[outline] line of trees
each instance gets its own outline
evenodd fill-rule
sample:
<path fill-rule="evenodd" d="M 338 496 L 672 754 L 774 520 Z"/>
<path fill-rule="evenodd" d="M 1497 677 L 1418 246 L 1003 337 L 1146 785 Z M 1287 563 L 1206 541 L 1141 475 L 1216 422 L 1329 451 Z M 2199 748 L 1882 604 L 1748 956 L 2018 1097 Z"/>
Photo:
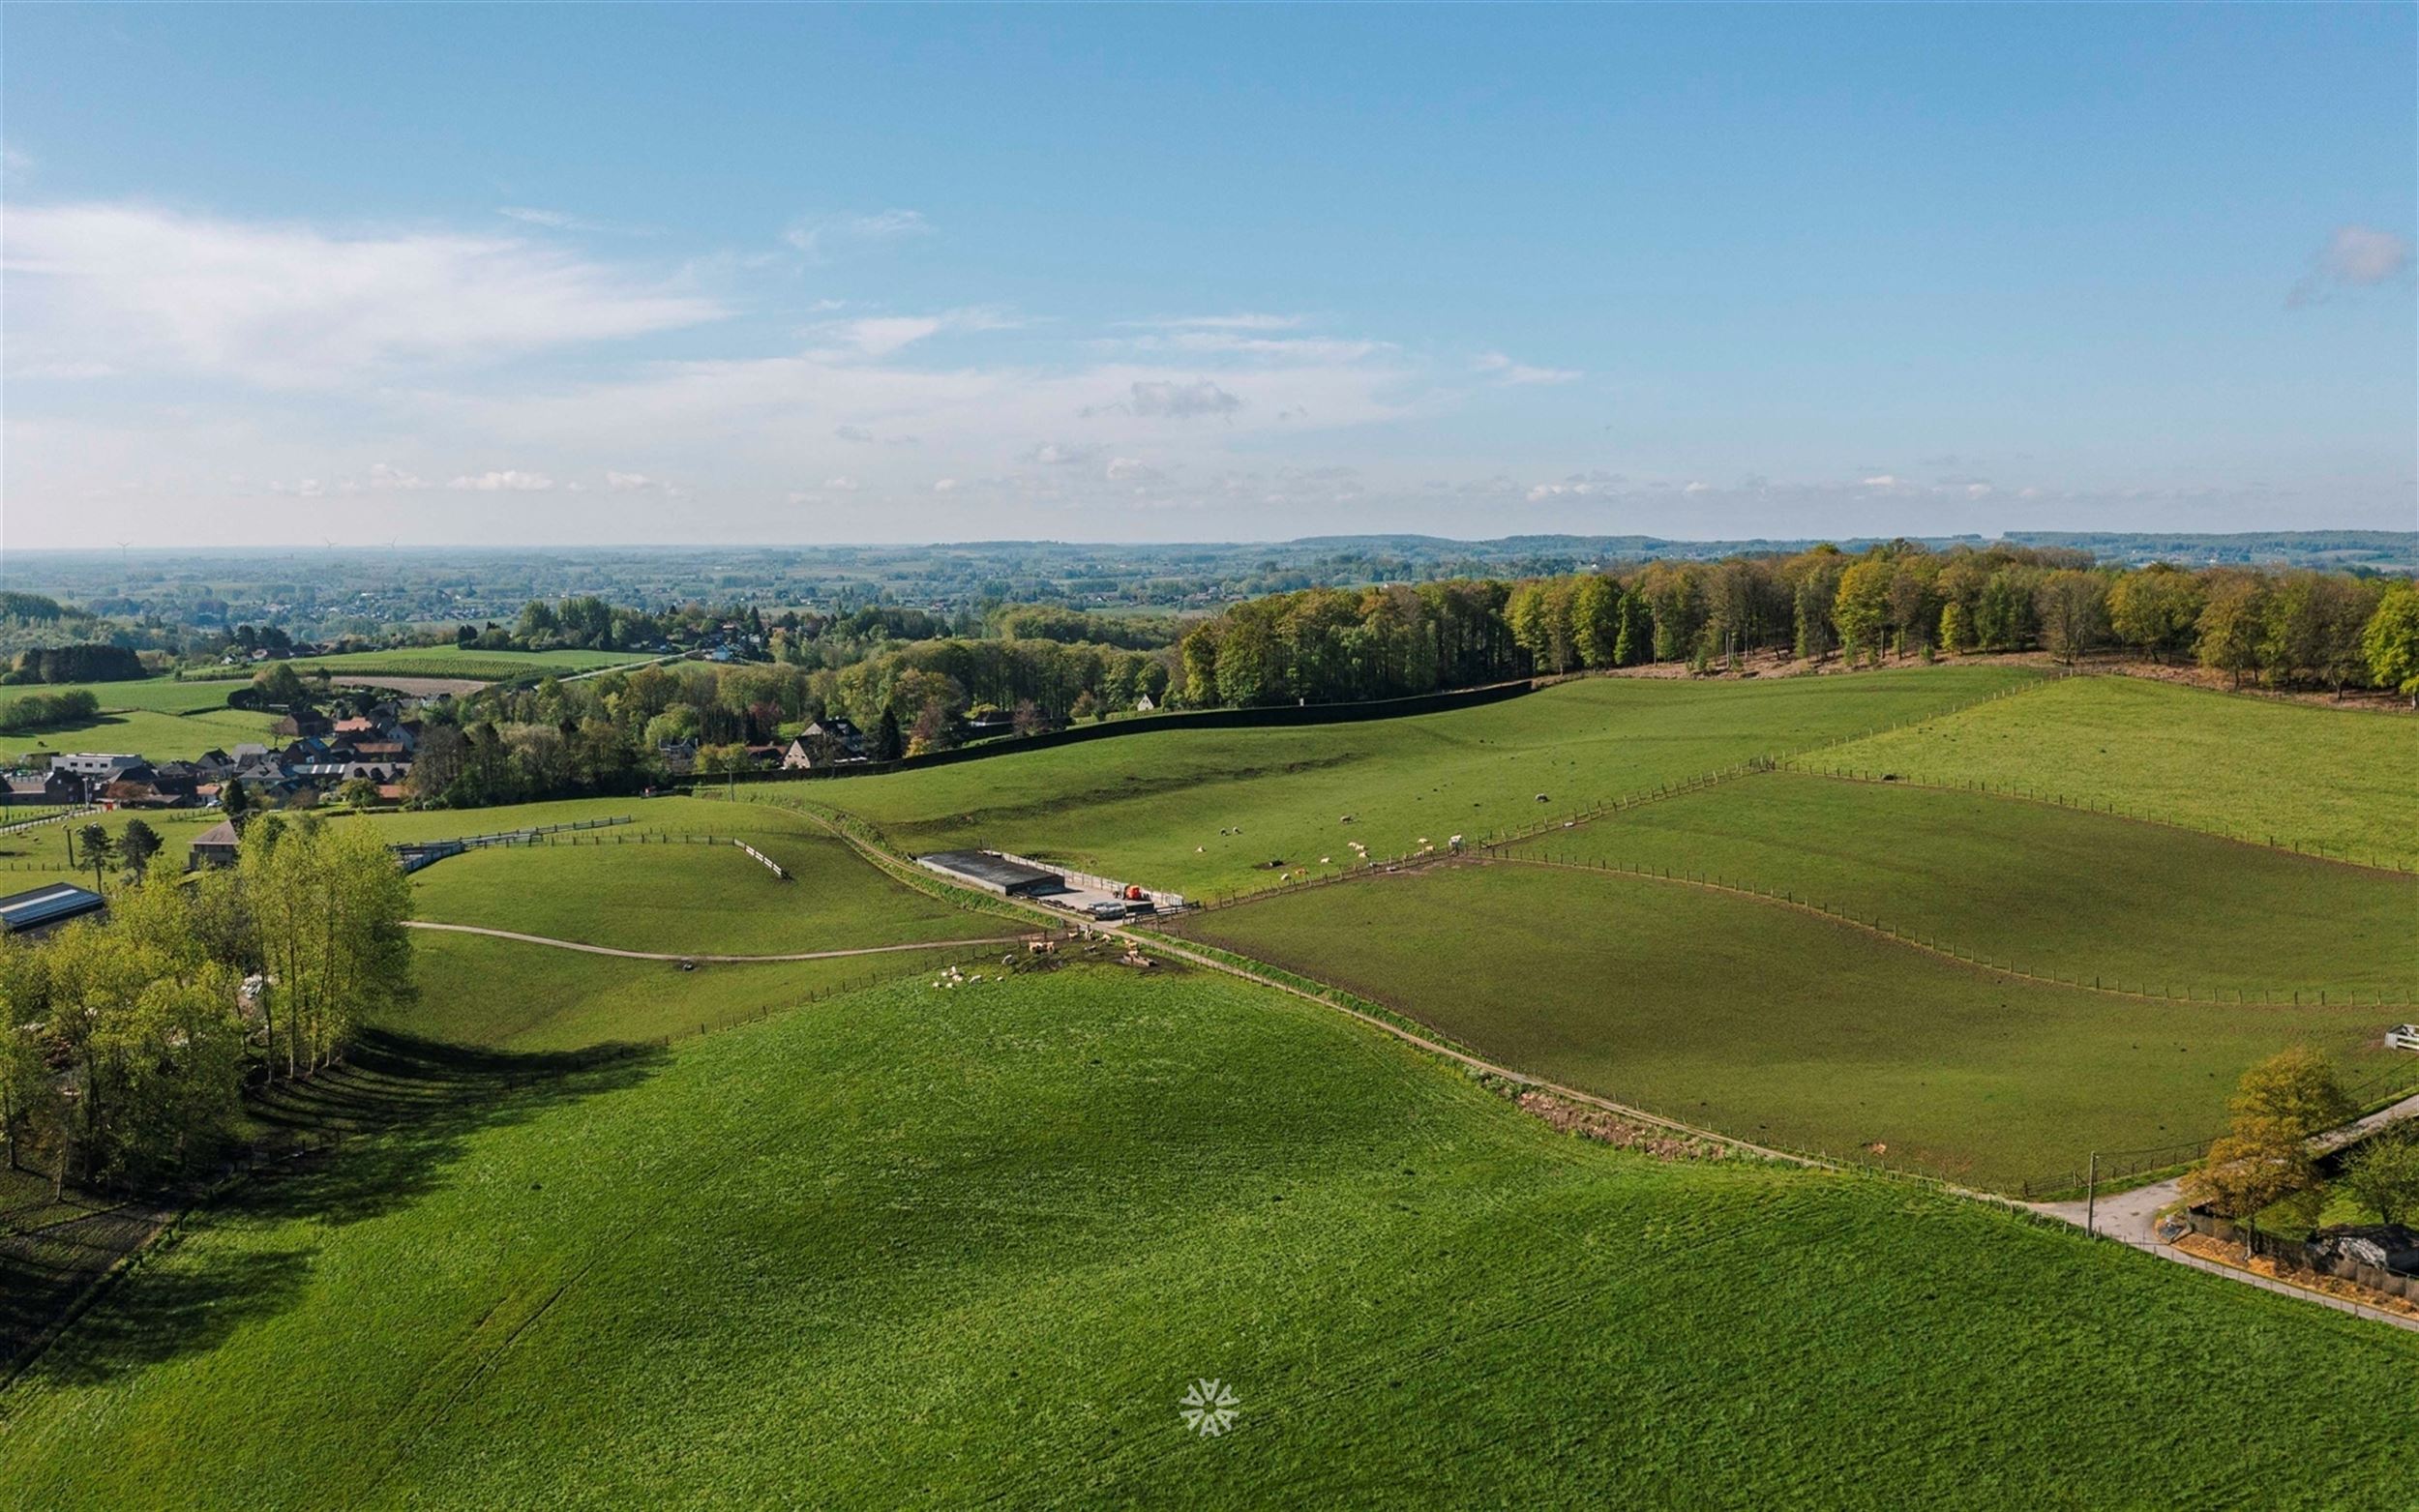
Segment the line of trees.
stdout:
<path fill-rule="evenodd" d="M 745 760 L 745 747 L 776 743 L 783 729 L 837 715 L 860 726 L 876 758 L 948 748 L 968 718 L 1000 714 L 1023 734 L 1168 697 L 1175 653 L 1032 638 L 971 639 L 950 637 L 902 643 L 832 668 L 785 662 L 716 665 L 686 662 L 567 681 L 550 678 L 526 688 L 493 688 L 430 718 L 408 781 L 416 800 L 466 807 L 560 796 L 627 794 L 663 778 L 665 745 L 695 742 L 700 769 L 710 773 Z"/>
<path fill-rule="evenodd" d="M 2 681 L 18 684 L 125 681 L 142 678 L 147 673 L 136 653 L 128 647 L 104 643 L 82 643 L 58 646 L 29 648 L 18 655 L 15 668 Z"/>
<path fill-rule="evenodd" d="M 18 696 L 0 705 L 0 733 L 11 734 L 29 732 L 64 725 L 84 723 L 97 716 L 100 706 L 98 697 L 88 689 L 71 689 L 57 693 L 31 693 Z"/>
<path fill-rule="evenodd" d="M 266 815 L 248 823 L 236 869 L 206 872 L 186 884 L 156 878 L 115 894 L 107 922 L 79 921 L 40 941 L 0 943 L 0 1134 L 12 1170 L 48 1169 L 55 1184 L 149 1185 L 208 1166 L 234 1143 L 245 1078 L 305 1078 L 339 1059 L 357 1023 L 392 1008 L 410 994 L 407 883 L 388 849 L 369 828 Z"/>
<path fill-rule="evenodd" d="M 1341 701 L 1400 696 L 1513 677 L 1658 663 L 1683 663 L 1699 671 L 1739 667 L 1757 654 L 1874 664 L 1890 658 L 2045 649 L 2068 661 L 2095 651 L 2126 648 L 2155 660 L 2192 659 L 2242 685 L 2389 688 L 2419 698 L 2419 586 L 2351 574 L 2230 568 L 2186 571 L 2159 564 L 2135 571 L 2097 567 L 2080 551 L 2003 546 L 1937 553 L 1902 541 L 1851 556 L 1828 546 L 1791 556 L 1739 557 L 1713 563 L 1658 561 L 1632 569 L 1508 582 L 1463 580 L 1364 590 L 1313 589 L 1239 604 L 1189 633 L 1180 646 L 1181 701 L 1194 706 Z"/>

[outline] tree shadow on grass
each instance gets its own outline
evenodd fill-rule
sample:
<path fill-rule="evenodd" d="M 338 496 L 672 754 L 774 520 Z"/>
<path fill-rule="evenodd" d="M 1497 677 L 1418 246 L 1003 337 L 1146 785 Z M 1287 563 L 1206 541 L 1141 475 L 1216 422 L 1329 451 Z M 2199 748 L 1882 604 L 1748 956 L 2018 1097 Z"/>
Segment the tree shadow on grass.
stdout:
<path fill-rule="evenodd" d="M 179 1200 L 139 1203 L 34 1233 L 0 1235 L 0 1373 L 21 1368 L 17 1390 L 41 1381 L 85 1384 L 214 1347 L 240 1325 L 293 1306 L 310 1275 L 316 1248 L 210 1244 L 207 1230 L 221 1225 L 263 1231 L 288 1219 L 348 1225 L 406 1207 L 440 1187 L 474 1137 L 600 1094 L 633 1087 L 658 1070 L 669 1053 L 661 1045 L 607 1045 L 573 1052 L 521 1053 L 451 1045 L 385 1031 L 370 1031 L 343 1066 L 254 1092 L 247 1109 L 259 1134 L 229 1186 L 188 1215 L 189 1235 L 165 1241 L 94 1294 L 92 1282 L 176 1209 Z"/>

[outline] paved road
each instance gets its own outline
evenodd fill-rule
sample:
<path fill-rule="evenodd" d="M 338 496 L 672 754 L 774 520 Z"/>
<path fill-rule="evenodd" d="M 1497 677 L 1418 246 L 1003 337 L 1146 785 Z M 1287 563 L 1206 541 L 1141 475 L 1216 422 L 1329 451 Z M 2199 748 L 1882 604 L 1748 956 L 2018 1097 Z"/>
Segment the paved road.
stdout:
<path fill-rule="evenodd" d="M 798 962 L 923 950 L 1022 943 L 1030 934 L 942 940 L 788 954 L 751 955 L 640 951 L 615 948 L 477 926 L 416 920 L 404 921 L 406 928 L 490 936 L 577 952 L 627 959 L 729 964 Z"/>

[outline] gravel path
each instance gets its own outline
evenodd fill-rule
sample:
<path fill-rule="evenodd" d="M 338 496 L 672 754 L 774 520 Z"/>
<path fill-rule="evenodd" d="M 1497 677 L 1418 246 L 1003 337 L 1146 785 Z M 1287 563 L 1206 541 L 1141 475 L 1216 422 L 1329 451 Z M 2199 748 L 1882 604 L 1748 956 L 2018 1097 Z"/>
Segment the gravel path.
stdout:
<path fill-rule="evenodd" d="M 2156 1230 L 2157 1213 L 2183 1201 L 2180 1177 L 2101 1197 L 2090 1216 L 2092 1230 L 2165 1259 L 2287 1295 L 2314 1301 L 2417 1332 L 2419 1321 L 2206 1261 L 2171 1247 Z M 2321 1152 L 2338 1148 L 2391 1123 L 2419 1116 L 2419 1094 L 2414 1094 L 2374 1113 L 2314 1138 L 2312 1142 Z M 2033 1210 L 2082 1227 L 2088 1218 L 2085 1201 L 2030 1204 Z"/>

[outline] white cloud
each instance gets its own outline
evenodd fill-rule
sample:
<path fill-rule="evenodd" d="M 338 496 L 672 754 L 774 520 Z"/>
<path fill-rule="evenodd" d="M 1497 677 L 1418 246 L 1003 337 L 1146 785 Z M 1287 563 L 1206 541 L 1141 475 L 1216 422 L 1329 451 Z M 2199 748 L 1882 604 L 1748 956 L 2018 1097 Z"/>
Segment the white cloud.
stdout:
<path fill-rule="evenodd" d="M 1691 481 L 1683 488 L 1683 492 L 1687 494 L 1696 494 L 1710 491 L 1710 485 L 1702 481 Z"/>
<path fill-rule="evenodd" d="M 1168 380 L 1139 381 L 1130 384 L 1130 413 L 1138 417 L 1183 419 L 1204 416 L 1231 416 L 1242 406 L 1242 400 L 1210 379 L 1200 379 L 1188 383 Z"/>
<path fill-rule="evenodd" d="M 607 490 L 616 493 L 623 493 L 646 491 L 656 487 L 656 481 L 644 474 L 608 469 L 606 473 Z"/>
<path fill-rule="evenodd" d="M 538 207 L 505 206 L 498 208 L 497 214 L 512 220 L 552 229 L 588 231 L 604 231 L 612 228 L 605 223 L 591 221 L 565 212 Z"/>
<path fill-rule="evenodd" d="M 314 229 L 175 214 L 136 204 L 11 207 L 6 250 L 13 360 L 38 368 L 65 356 L 148 376 L 170 371 L 230 376 L 263 386 L 292 388 L 339 385 L 396 365 L 484 362 L 573 344 L 638 336 L 711 321 L 725 312 L 710 299 L 516 240 L 436 232 L 339 236 Z"/>
<path fill-rule="evenodd" d="M 2311 268 L 2286 296 L 2288 309 L 2323 302 L 2339 291 L 2373 287 L 2406 279 L 2412 265 L 2412 243 L 2396 232 L 2360 224 L 2340 225 L 2313 260 Z"/>
<path fill-rule="evenodd" d="M 784 231 L 783 240 L 819 262 L 870 247 L 929 235 L 934 228 L 920 212 L 901 208 L 871 212 L 844 212 L 817 220 L 795 222 Z"/>
<path fill-rule="evenodd" d="M 933 484 L 933 491 L 937 493 L 947 493 L 955 490 L 959 486 L 958 479 L 945 477 L 938 480 Z"/>
<path fill-rule="evenodd" d="M 1138 351 L 1175 351 L 1197 354 L 1226 355 L 1303 362 L 1355 362 L 1394 349 L 1391 343 L 1360 339 L 1253 336 L 1223 330 L 1189 330 L 1141 338 L 1125 344 Z"/>
<path fill-rule="evenodd" d="M 919 315 L 868 316 L 816 326 L 813 334 L 826 344 L 816 354 L 833 360 L 851 355 L 878 359 L 943 332 L 983 332 L 1011 329 L 1021 323 L 1000 311 L 986 307 L 971 307 Z"/>
<path fill-rule="evenodd" d="M 854 444 L 872 444 L 876 439 L 875 434 L 870 430 L 860 427 L 843 424 L 834 428 L 832 434 L 838 439 Z"/>
<path fill-rule="evenodd" d="M 433 487 L 427 481 L 405 470 L 395 467 L 383 461 L 373 463 L 365 486 L 374 491 L 421 491 Z"/>
<path fill-rule="evenodd" d="M 828 491 L 849 492 L 860 491 L 861 484 L 851 476 L 835 476 L 824 479 L 821 488 Z"/>
<path fill-rule="evenodd" d="M 456 476 L 447 487 L 459 491 L 500 492 L 537 492 L 552 490 L 556 486 L 553 480 L 545 474 L 515 469 L 490 471 L 482 474 Z"/>
<path fill-rule="evenodd" d="M 1066 465 L 1086 462 L 1098 455 L 1100 448 L 1053 442 L 1047 442 L 1039 445 L 1027 455 L 1029 460 L 1045 465 Z"/>
<path fill-rule="evenodd" d="M 1163 480 L 1165 474 L 1138 459 L 1119 456 L 1111 460 L 1104 470 L 1105 479 L 1115 482 L 1150 482 Z"/>
<path fill-rule="evenodd" d="M 1557 384 L 1574 381 L 1585 376 L 1582 371 L 1539 367 L 1518 363 L 1502 352 L 1487 352 L 1473 360 L 1473 371 L 1491 376 L 1499 383 L 1517 386 Z"/>
<path fill-rule="evenodd" d="M 1127 322 L 1131 326 L 1169 330 L 1186 330 L 1272 331 L 1292 329 L 1303 324 L 1301 316 L 1256 312 L 1239 312 L 1220 315 L 1205 315 Z"/>

